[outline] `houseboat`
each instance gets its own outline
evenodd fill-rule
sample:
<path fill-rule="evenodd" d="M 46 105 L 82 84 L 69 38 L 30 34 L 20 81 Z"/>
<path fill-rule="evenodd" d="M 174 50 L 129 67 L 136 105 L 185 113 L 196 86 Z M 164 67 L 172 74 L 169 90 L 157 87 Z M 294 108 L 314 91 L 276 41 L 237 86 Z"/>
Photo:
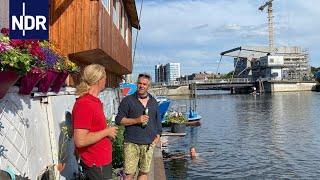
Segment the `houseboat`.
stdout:
<path fill-rule="evenodd" d="M 57 93 L 51 92 L 39 93 L 35 87 L 30 95 L 20 95 L 18 86 L 12 86 L 0 101 L 0 170 L 10 175 L 24 177 L 28 179 L 42 179 L 42 177 L 49 177 L 55 179 L 75 179 L 78 174 L 77 162 L 73 154 L 74 148 L 71 126 L 71 112 L 76 98 L 74 86 L 78 81 L 79 75 L 68 76 L 66 81 L 67 87 L 62 89 Z M 118 87 L 123 75 L 132 73 L 132 30 L 140 28 L 135 1 L 131 0 L 103 0 L 99 1 L 79 0 L 66 1 L 60 0 L 49 0 L 49 39 L 62 54 L 68 57 L 80 67 L 93 63 L 97 63 L 105 66 L 107 74 L 106 90 L 99 95 L 103 105 L 108 120 L 115 112 L 122 96 Z M 3 0 L 0 7 L 1 17 L 0 28 L 9 27 L 9 0 Z"/>

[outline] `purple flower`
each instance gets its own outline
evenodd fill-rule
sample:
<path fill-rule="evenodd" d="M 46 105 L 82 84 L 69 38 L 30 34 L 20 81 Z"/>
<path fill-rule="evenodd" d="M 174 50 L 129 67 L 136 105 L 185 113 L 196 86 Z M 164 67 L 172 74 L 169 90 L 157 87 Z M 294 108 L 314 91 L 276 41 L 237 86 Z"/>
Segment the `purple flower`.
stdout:
<path fill-rule="evenodd" d="M 50 49 L 46 47 L 41 47 L 41 49 L 44 55 L 44 60 L 47 68 L 50 69 L 54 68 L 54 66 L 61 57 L 53 51 Z"/>
<path fill-rule="evenodd" d="M 0 53 L 4 52 L 8 50 L 12 49 L 12 45 L 11 47 L 9 44 L 2 42 L 0 42 Z"/>

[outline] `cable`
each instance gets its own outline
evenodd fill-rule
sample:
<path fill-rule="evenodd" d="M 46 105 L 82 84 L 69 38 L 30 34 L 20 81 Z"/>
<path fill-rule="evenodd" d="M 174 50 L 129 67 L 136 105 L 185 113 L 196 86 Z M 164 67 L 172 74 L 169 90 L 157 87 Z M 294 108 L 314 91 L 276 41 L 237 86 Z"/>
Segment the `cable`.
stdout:
<path fill-rule="evenodd" d="M 139 27 L 137 30 L 135 41 L 134 51 L 133 56 L 133 60 L 132 64 L 134 64 L 135 59 L 135 55 L 137 44 L 138 37 L 139 33 Z M 139 20 L 139 26 L 140 28 L 141 16 L 143 5 L 143 0 L 141 1 L 141 5 L 139 15 L 138 22 Z"/>
<path fill-rule="evenodd" d="M 222 59 L 222 55 L 221 54 L 220 58 L 217 68 L 216 73 L 218 76 L 218 73 L 220 65 Z"/>

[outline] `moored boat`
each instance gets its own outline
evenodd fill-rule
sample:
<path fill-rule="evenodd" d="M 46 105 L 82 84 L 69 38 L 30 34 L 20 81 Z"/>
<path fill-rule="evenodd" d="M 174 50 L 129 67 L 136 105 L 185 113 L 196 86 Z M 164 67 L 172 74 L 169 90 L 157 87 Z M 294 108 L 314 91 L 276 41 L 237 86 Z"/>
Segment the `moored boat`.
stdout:
<path fill-rule="evenodd" d="M 165 116 L 169 108 L 171 102 L 167 97 L 163 96 L 158 96 L 156 97 L 155 97 L 158 103 L 160 112 L 160 118 L 162 123 L 166 121 L 166 120 Z"/>

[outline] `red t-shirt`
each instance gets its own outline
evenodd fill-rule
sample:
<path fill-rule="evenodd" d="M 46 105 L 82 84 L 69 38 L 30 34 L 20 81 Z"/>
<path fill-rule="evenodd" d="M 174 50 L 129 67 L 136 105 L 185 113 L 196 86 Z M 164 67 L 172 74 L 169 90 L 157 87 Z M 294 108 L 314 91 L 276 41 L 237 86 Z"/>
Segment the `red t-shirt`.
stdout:
<path fill-rule="evenodd" d="M 89 94 L 87 94 L 77 99 L 72 112 L 73 125 L 74 129 L 86 129 L 90 132 L 96 132 L 105 129 L 107 126 L 106 118 L 103 111 L 103 105 L 99 98 L 93 96 Z M 109 138 L 106 137 L 95 143 L 86 147 L 81 148 L 77 148 L 79 154 L 81 159 L 87 166 L 92 167 L 93 165 L 98 166 L 102 166 L 110 164 L 112 161 L 112 144 Z"/>

